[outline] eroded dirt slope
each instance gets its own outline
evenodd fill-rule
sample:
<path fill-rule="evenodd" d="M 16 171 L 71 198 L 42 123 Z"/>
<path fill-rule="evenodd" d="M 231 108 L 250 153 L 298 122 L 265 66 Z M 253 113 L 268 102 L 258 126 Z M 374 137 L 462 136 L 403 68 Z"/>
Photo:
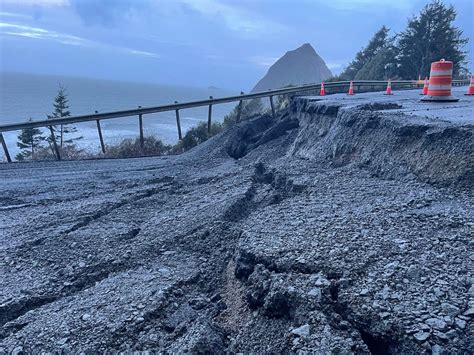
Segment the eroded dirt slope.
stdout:
<path fill-rule="evenodd" d="M 275 120 L 268 116 L 256 117 L 229 130 L 182 156 L 125 160 L 1 165 L 0 228 L 0 353 L 76 352 L 123 351 L 285 353 L 303 351 L 325 353 L 471 353 L 473 341 L 474 291 L 473 280 L 473 197 L 468 172 L 472 140 L 456 145 L 449 134 L 437 141 L 440 146 L 427 146 L 410 133 L 410 144 L 388 134 L 391 129 L 412 132 L 413 121 L 404 121 L 405 116 L 380 113 L 377 107 L 342 108 L 338 105 L 300 100 Z M 439 129 L 439 122 L 416 121 L 429 127 L 414 130 L 422 141 L 426 132 Z M 438 177 L 437 166 L 450 163 L 449 154 L 459 157 L 444 177 Z M 452 128 L 454 136 L 472 135 L 472 126 L 462 125 Z M 404 149 L 420 154 L 416 160 L 395 152 Z M 423 168 L 427 156 L 440 162 Z"/>

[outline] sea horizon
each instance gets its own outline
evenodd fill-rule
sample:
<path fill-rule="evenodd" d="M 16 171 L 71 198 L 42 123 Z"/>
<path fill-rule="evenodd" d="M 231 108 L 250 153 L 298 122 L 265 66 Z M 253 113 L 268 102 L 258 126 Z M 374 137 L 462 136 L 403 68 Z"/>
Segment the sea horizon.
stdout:
<path fill-rule="evenodd" d="M 0 125 L 28 121 L 30 118 L 34 120 L 44 120 L 53 110 L 53 102 L 60 85 L 66 88 L 71 116 L 91 114 L 96 111 L 105 112 L 169 104 L 173 103 L 206 99 L 210 96 L 221 97 L 238 94 L 234 91 L 213 87 L 200 87 L 145 83 L 126 81 L 46 74 L 37 74 L 0 71 Z M 157 138 L 168 144 L 175 144 L 178 139 L 174 112 L 143 115 L 145 135 Z M 106 144 L 116 144 L 125 138 L 134 138 L 138 136 L 138 117 L 102 120 L 103 133 Z M 95 122 L 77 123 L 78 135 L 85 137 L 76 143 L 79 147 L 92 151 L 98 151 L 99 143 Z M 207 121 L 207 107 L 180 110 L 183 133 L 202 121 Z M 225 115 L 231 111 L 236 103 L 213 105 L 213 121 L 222 122 Z M 19 151 L 16 143 L 18 132 L 5 132 L 4 136 L 12 155 L 16 155 Z"/>

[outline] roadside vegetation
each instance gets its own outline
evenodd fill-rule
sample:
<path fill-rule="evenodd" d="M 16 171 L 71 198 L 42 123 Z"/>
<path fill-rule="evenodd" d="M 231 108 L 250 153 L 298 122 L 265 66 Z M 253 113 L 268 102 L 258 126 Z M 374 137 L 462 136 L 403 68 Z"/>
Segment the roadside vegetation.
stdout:
<path fill-rule="evenodd" d="M 372 80 L 401 79 L 412 80 L 429 76 L 431 63 L 443 58 L 454 62 L 453 74 L 455 78 L 467 78 L 469 73 L 466 60 L 467 54 L 464 48 L 468 42 L 468 38 L 463 38 L 463 32 L 453 24 L 457 15 L 455 8 L 451 5 L 445 5 L 441 0 L 434 0 L 428 4 L 421 10 L 420 14 L 409 19 L 406 29 L 401 32 L 390 35 L 390 29 L 384 26 L 376 32 L 365 48 L 361 49 L 341 74 L 327 81 L 362 80 Z"/>
<path fill-rule="evenodd" d="M 72 159 L 125 158 L 151 156 L 173 155 L 185 152 L 202 143 L 236 123 L 238 112 L 238 104 L 232 111 L 224 117 L 223 122 L 213 122 L 209 133 L 207 122 L 202 122 L 188 130 L 180 141 L 173 145 L 163 143 L 160 139 L 150 136 L 144 137 L 143 147 L 138 137 L 134 139 L 127 138 L 116 144 L 105 145 L 106 154 L 87 151 L 78 147 L 77 142 L 84 137 L 77 135 L 77 128 L 72 125 L 52 125 L 52 134 L 46 134 L 38 128 L 23 129 L 17 136 L 17 145 L 20 149 L 20 153 L 16 155 L 16 161 L 56 160 L 56 145 L 62 159 Z M 46 117 L 51 120 L 67 117 L 71 115 L 68 104 L 68 96 L 65 88 L 60 85 L 53 103 L 54 112 Z M 241 121 L 250 118 L 267 110 L 263 105 L 260 98 L 243 102 L 241 113 Z"/>
<path fill-rule="evenodd" d="M 22 130 L 18 136 L 17 146 L 20 148 L 20 153 L 16 155 L 16 160 L 20 161 L 31 160 L 50 160 L 55 159 L 56 154 L 54 145 L 56 144 L 57 148 L 60 153 L 61 157 L 68 159 L 78 158 L 83 152 L 74 144 L 83 137 L 77 134 L 77 127 L 69 125 L 53 125 L 51 127 L 51 134 L 45 136 L 39 128 L 30 128 Z M 60 118 L 65 118 L 71 116 L 68 103 L 69 99 L 65 87 L 59 85 L 58 91 L 53 103 L 53 112 L 47 115 L 48 120 L 53 121 Z"/>

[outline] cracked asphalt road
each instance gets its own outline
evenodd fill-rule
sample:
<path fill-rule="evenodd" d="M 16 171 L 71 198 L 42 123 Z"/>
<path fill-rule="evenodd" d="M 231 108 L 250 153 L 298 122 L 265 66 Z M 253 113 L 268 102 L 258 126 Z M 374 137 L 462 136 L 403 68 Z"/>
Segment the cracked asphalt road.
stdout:
<path fill-rule="evenodd" d="M 274 121 L 266 115 L 242 123 L 181 156 L 120 160 L 15 164 L 0 166 L 0 275 L 0 353 L 77 352 L 93 353 L 105 351 L 291 353 L 301 352 L 338 353 L 472 353 L 474 304 L 473 267 L 473 198 L 469 162 L 454 165 L 445 178 L 434 178 L 440 166 L 406 158 L 407 152 L 422 149 L 428 160 L 447 165 L 455 154 L 459 160 L 468 159 L 472 151 L 472 126 L 461 124 L 446 127 L 430 120 L 408 117 L 405 112 L 370 110 L 303 98 L 296 101 Z M 453 139 L 460 143 L 442 151 L 435 147 L 450 146 Z M 436 146 L 431 145 L 432 131 L 436 131 Z M 388 132 L 400 138 L 392 142 Z"/>

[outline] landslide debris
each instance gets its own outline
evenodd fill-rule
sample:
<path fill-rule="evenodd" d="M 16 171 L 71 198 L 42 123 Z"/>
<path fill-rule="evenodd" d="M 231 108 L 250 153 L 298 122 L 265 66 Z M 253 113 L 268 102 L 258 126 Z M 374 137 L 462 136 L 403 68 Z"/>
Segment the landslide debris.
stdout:
<path fill-rule="evenodd" d="M 0 273 L 3 277 L 0 292 L 0 353 L 82 353 L 148 351 L 152 353 L 358 353 L 366 354 L 471 353 L 474 341 L 473 208 L 472 188 L 469 184 L 469 155 L 472 151 L 472 127 L 420 121 L 381 111 L 388 107 L 351 108 L 299 98 L 274 121 L 268 114 L 245 121 L 181 156 L 125 160 L 24 164 L 25 169 L 1 167 L 0 178 L 4 183 L 0 207 L 21 202 L 22 207 L 12 209 L 0 208 Z"/>
<path fill-rule="evenodd" d="M 299 99 L 295 104 L 295 115 L 298 119 L 300 130 L 291 150 L 292 155 L 318 161 L 323 164 L 339 167 L 351 164 L 371 171 L 373 175 L 385 178 L 408 179 L 415 177 L 422 181 L 441 186 L 455 186 L 472 189 L 474 177 L 474 127 L 468 124 L 458 125 L 442 121 L 435 121 L 386 111 L 400 108 L 400 104 L 387 102 L 344 107 L 338 102 L 326 102 L 322 103 L 309 99 Z"/>

